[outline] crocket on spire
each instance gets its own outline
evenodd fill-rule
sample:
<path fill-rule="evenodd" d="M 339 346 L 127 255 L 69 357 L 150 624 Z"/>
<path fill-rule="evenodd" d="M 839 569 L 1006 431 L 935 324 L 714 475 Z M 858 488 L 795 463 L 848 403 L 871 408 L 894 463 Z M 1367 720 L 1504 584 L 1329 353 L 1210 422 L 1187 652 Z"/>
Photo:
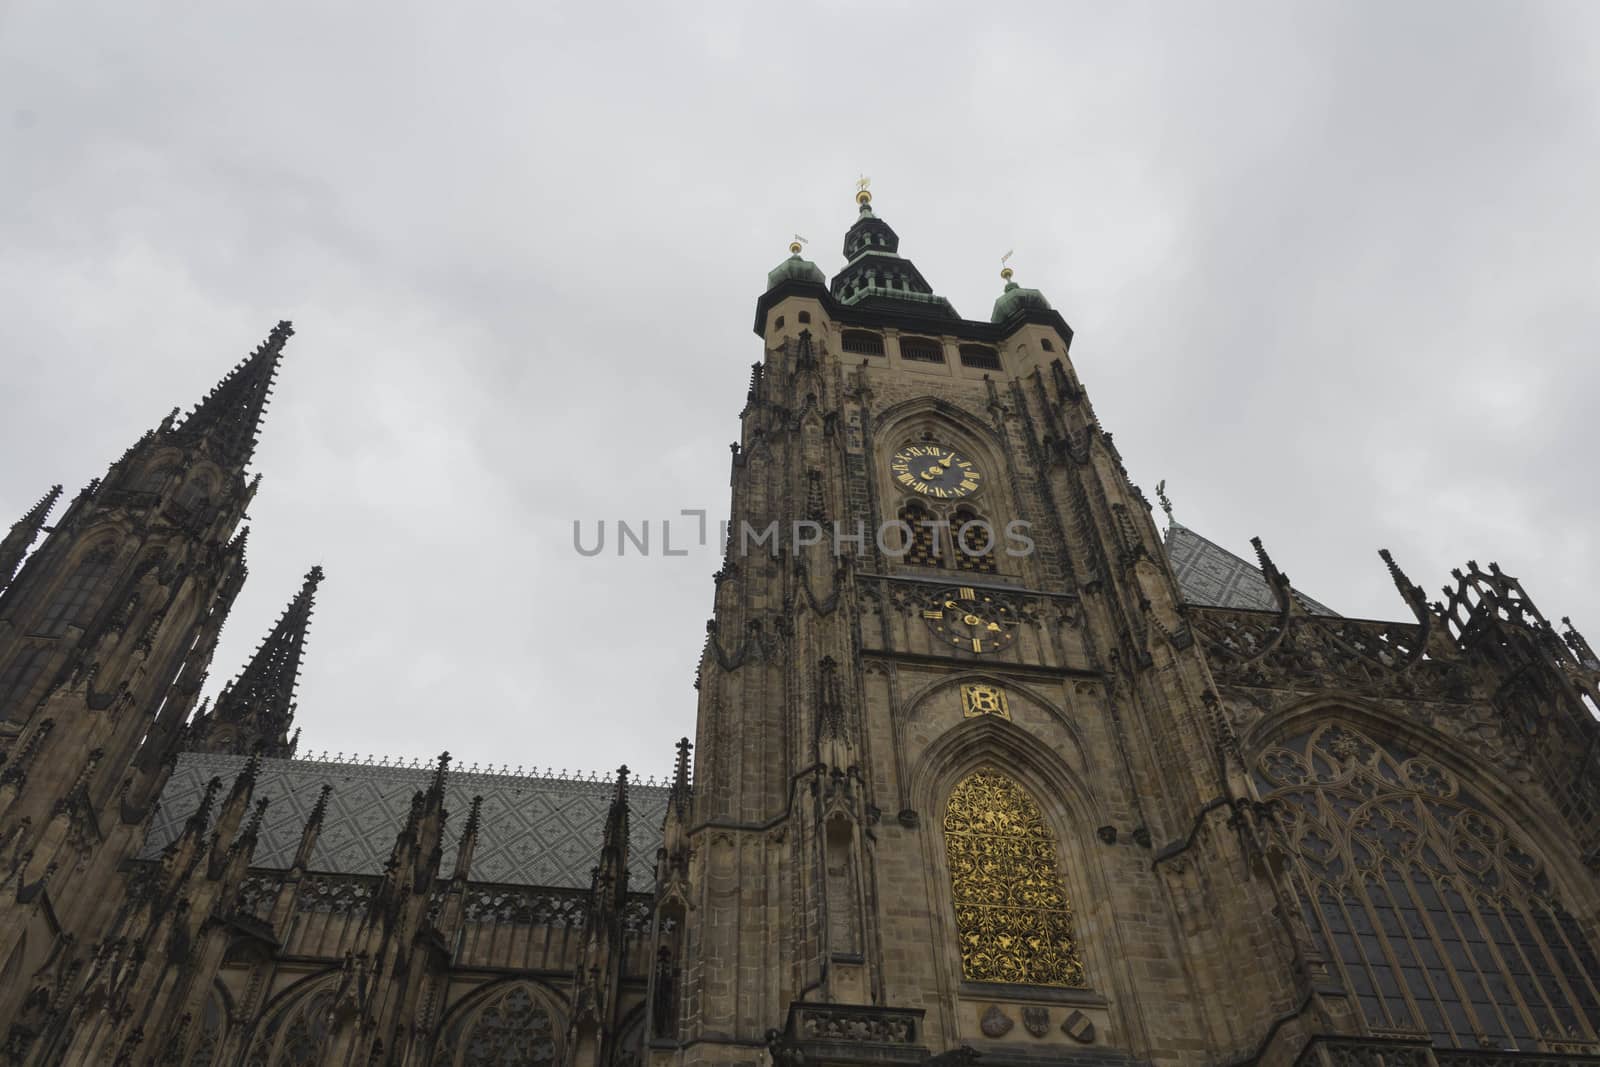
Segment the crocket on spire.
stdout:
<path fill-rule="evenodd" d="M 253 454 L 260 422 L 269 398 L 284 346 L 294 331 L 289 321 L 278 322 L 264 343 L 232 369 L 196 406 L 178 427 L 178 433 L 210 438 L 221 454 L 241 468 L 247 464 Z"/>
<path fill-rule="evenodd" d="M 54 486 L 27 512 L 12 526 L 10 531 L 0 542 L 0 590 L 5 588 L 44 524 L 47 517 L 62 493 L 63 487 L 59 484 Z"/>
<path fill-rule="evenodd" d="M 324 575 L 321 566 L 315 566 L 305 575 L 304 583 L 238 678 L 223 689 L 209 715 L 196 722 L 196 750 L 248 754 L 258 743 L 264 755 L 283 758 L 290 754 L 289 732 L 295 709 L 294 692 L 313 608 L 316 590 Z"/>

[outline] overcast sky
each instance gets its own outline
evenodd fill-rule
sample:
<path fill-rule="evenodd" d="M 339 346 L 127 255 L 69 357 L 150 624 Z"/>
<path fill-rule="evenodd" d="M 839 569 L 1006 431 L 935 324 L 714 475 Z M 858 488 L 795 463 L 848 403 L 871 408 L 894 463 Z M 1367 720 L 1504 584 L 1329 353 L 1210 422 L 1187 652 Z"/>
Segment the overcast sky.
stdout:
<path fill-rule="evenodd" d="M 694 731 L 694 677 L 718 559 L 709 547 L 680 558 L 578 558 L 572 520 L 661 519 L 689 507 L 727 514 L 730 443 L 759 341 L 751 332 L 754 301 L 796 231 L 825 272 L 837 271 L 856 175 L 871 175 L 878 209 L 927 278 L 967 318 L 987 319 L 1003 251 L 1075 327 L 1074 362 L 1140 486 L 1166 478 L 1180 521 L 1241 554 L 1256 534 L 1302 590 L 1346 614 L 1406 618 L 1375 550 L 1387 546 L 1430 595 L 1469 557 L 1521 576 L 1545 614 L 1600 632 L 1594 484 L 1600 145 L 1600 6 L 1582 3 L 1090 4 L 558 6 L 554 4 L 0 4 L 0 519 L 7 525 L 54 481 L 76 491 L 175 405 L 188 406 L 282 317 L 297 325 L 255 463 L 265 479 L 251 516 L 250 580 L 229 621 L 211 686 L 236 672 L 314 562 L 327 568 L 300 689 L 304 748 L 567 768 L 667 770 L 676 737 Z"/>

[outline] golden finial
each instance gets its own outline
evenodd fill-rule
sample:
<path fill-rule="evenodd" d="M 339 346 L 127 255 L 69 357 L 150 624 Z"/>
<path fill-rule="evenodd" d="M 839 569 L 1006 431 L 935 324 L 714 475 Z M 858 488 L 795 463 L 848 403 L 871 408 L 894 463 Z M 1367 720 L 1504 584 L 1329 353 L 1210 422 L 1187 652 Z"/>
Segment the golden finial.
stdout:
<path fill-rule="evenodd" d="M 1001 257 L 1002 267 L 1000 274 L 1003 280 L 1010 281 L 1014 274 L 1013 269 L 1008 266 L 1008 261 L 1014 254 L 1014 250 L 1009 250 Z"/>
<path fill-rule="evenodd" d="M 863 174 L 856 182 L 857 191 L 855 197 L 857 203 L 864 206 L 870 202 L 872 198 L 870 190 L 870 178 Z"/>
<path fill-rule="evenodd" d="M 795 255 L 800 254 L 804 245 L 809 242 L 801 235 L 795 234 L 789 246 L 790 252 Z"/>

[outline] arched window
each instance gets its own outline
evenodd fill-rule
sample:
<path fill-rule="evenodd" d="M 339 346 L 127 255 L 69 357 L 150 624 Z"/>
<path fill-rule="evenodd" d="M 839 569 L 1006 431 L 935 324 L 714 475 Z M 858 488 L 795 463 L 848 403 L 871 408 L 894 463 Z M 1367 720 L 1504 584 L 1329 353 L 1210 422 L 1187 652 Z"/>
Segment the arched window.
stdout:
<path fill-rule="evenodd" d="M 973 573 L 992 574 L 997 573 L 996 548 L 999 535 L 994 526 L 969 506 L 961 506 L 951 516 L 950 537 L 956 569 Z"/>
<path fill-rule="evenodd" d="M 219 994 L 213 992 L 206 1000 L 201 1011 L 195 1044 L 186 1062 L 188 1067 L 212 1067 L 216 1060 L 224 1031 L 226 1015 Z"/>
<path fill-rule="evenodd" d="M 0 716 L 18 722 L 26 720 L 32 709 L 25 699 L 36 684 L 49 656 L 49 648 L 24 646 L 18 649 L 12 659 L 0 672 Z"/>
<path fill-rule="evenodd" d="M 38 634 L 54 637 L 62 635 L 69 624 L 86 622 L 92 612 L 97 593 L 111 572 L 114 555 L 108 547 L 90 553 L 81 560 L 73 571 L 54 592 L 34 630 Z"/>
<path fill-rule="evenodd" d="M 1331 722 L 1280 742 L 1261 755 L 1256 772 L 1258 788 L 1274 809 L 1287 843 L 1298 859 L 1293 875 L 1306 921 L 1374 1027 L 1427 1030 L 1438 1044 L 1470 1048 L 1543 1049 L 1541 1042 L 1594 1042 L 1600 1035 L 1600 964 L 1588 936 L 1560 902 L 1554 886 L 1530 846 L 1443 766 L 1389 743 L 1378 743 L 1348 724 Z"/>
<path fill-rule="evenodd" d="M 433 1062 L 434 1067 L 543 1067 L 556 1061 L 558 1051 L 554 1020 L 544 1003 L 526 983 L 515 983 L 488 997 L 478 1006 L 451 1024 L 440 1039 Z"/>
<path fill-rule="evenodd" d="M 1037 803 L 1021 785 L 993 768 L 984 767 L 959 783 L 949 797 L 944 820 L 944 834 L 964 978 L 969 981 L 1072 987 L 1085 986 L 1084 970 L 1073 933 L 1072 911 L 1060 879 L 1054 839 Z"/>
<path fill-rule="evenodd" d="M 910 533 L 901 562 L 915 566 L 944 567 L 943 553 L 945 537 L 935 540 L 936 536 L 943 533 L 934 526 L 934 517 L 926 507 L 919 502 L 913 500 L 900 510 L 899 519 L 909 527 Z"/>
<path fill-rule="evenodd" d="M 316 1067 L 323 1062 L 323 1051 L 329 1035 L 329 1017 L 335 995 L 333 990 L 325 989 L 304 1000 L 288 1022 L 271 1063 L 273 1067 Z"/>

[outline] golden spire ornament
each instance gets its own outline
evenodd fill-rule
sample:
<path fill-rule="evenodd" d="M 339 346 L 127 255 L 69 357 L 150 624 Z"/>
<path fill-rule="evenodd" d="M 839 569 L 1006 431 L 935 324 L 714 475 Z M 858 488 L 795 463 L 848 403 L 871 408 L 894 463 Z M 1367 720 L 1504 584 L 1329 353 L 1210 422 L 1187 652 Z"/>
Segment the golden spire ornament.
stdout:
<path fill-rule="evenodd" d="M 871 179 L 863 174 L 856 182 L 856 186 L 857 190 L 855 196 L 856 202 L 860 205 L 865 206 L 870 203 L 872 196 L 870 189 Z"/>

